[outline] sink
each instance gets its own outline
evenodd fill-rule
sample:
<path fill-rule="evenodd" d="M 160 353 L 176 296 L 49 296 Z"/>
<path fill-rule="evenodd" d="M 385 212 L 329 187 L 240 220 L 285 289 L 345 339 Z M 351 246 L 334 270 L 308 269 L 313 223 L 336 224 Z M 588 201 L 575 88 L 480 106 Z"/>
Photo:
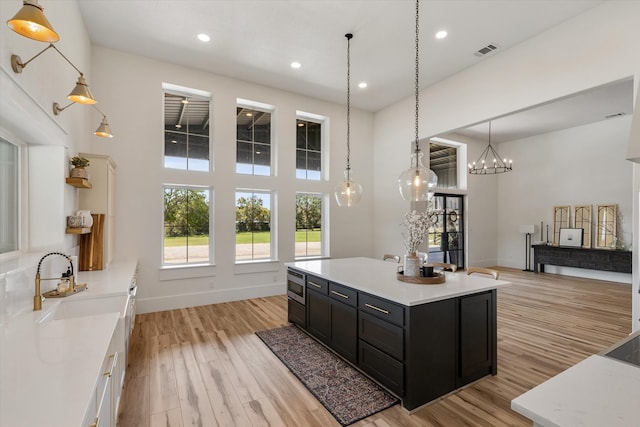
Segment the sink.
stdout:
<path fill-rule="evenodd" d="M 120 318 L 125 318 L 129 299 L 129 295 L 106 295 L 89 298 L 65 299 L 54 305 L 40 317 L 39 322 L 51 320 L 61 320 L 117 312 Z"/>

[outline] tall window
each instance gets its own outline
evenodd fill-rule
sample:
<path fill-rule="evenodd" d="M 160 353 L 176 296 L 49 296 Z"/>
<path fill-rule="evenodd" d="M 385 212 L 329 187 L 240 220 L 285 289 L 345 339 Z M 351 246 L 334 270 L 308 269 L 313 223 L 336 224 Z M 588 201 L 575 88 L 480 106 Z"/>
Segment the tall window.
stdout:
<path fill-rule="evenodd" d="M 245 107 L 237 106 L 237 152 L 236 173 L 266 176 L 271 175 L 271 114 L 268 112 Z"/>
<path fill-rule="evenodd" d="M 213 239 L 211 238 L 210 227 L 211 203 L 211 192 L 210 188 L 179 186 L 164 186 L 164 218 L 163 265 L 210 263 L 211 259 Z"/>
<path fill-rule="evenodd" d="M 323 255 L 322 228 L 323 196 L 318 194 L 299 193 L 296 197 L 296 214 L 295 257 L 306 257 L 319 256 Z"/>
<path fill-rule="evenodd" d="M 19 179 L 18 156 L 18 147 L 0 137 L 0 254 L 18 250 L 19 208 L 18 210 Z"/>
<path fill-rule="evenodd" d="M 311 180 L 320 180 L 322 175 L 322 123 L 297 118 L 296 158 L 296 178 Z"/>
<path fill-rule="evenodd" d="M 236 192 L 236 261 L 263 260 L 272 258 L 273 248 L 272 229 L 271 224 L 272 200 L 271 193 L 247 190 Z"/>
<path fill-rule="evenodd" d="M 164 133 L 165 137 L 164 146 L 164 164 L 165 168 L 171 168 L 195 171 L 210 171 L 210 146 L 209 142 L 210 122 L 210 100 L 186 95 L 181 95 L 165 92 L 164 97 Z"/>

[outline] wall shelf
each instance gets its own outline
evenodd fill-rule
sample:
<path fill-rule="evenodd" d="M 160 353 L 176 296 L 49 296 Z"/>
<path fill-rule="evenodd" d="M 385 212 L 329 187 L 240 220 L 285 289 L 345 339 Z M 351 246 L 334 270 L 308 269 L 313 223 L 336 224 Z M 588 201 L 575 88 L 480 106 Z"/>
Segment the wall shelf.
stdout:
<path fill-rule="evenodd" d="M 76 234 L 78 235 L 83 234 L 87 234 L 91 233 L 92 228 L 80 227 L 76 227 L 72 228 L 66 228 L 66 234 Z"/>
<path fill-rule="evenodd" d="M 77 188 L 81 188 L 88 189 L 92 188 L 92 186 L 89 180 L 83 178 L 67 177 L 65 181 L 66 181 L 66 183 L 73 186 Z"/>

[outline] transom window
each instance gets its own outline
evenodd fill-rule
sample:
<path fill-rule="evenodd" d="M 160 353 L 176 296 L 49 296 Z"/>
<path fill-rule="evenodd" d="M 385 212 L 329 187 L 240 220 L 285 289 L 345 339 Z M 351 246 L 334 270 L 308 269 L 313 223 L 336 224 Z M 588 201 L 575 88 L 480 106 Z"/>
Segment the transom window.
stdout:
<path fill-rule="evenodd" d="M 237 154 L 236 173 L 266 176 L 271 175 L 271 113 L 246 107 L 237 106 Z"/>
<path fill-rule="evenodd" d="M 210 145 L 209 141 L 210 123 L 210 100 L 187 95 L 164 92 L 164 168 L 170 168 L 197 171 L 210 171 Z"/>
<path fill-rule="evenodd" d="M 296 138 L 296 178 L 311 180 L 321 180 L 322 174 L 322 138 L 323 128 L 322 123 L 298 118 L 296 122 L 297 127 Z"/>
<path fill-rule="evenodd" d="M 295 257 L 306 257 L 323 256 L 323 196 L 319 194 L 301 193 L 296 195 L 296 212 Z"/>
<path fill-rule="evenodd" d="M 240 190 L 236 192 L 236 261 L 244 261 L 272 259 L 272 254 L 275 253 L 273 246 L 271 219 L 273 200 L 270 192 L 247 190 Z"/>
<path fill-rule="evenodd" d="M 213 241 L 210 230 L 211 202 L 211 189 L 207 188 L 187 186 L 164 186 L 164 225 L 163 248 L 163 265 L 169 265 L 211 263 L 212 251 Z"/>

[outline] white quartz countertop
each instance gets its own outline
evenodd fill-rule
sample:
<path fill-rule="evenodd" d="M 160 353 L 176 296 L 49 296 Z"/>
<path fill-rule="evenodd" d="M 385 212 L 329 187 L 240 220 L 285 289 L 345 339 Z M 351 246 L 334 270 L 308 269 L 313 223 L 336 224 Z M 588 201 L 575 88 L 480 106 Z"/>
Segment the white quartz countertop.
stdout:
<path fill-rule="evenodd" d="M 118 320 L 118 312 L 58 320 L 51 318 L 42 319 L 56 305 L 66 300 L 88 298 L 113 294 L 127 294 L 137 262 L 117 262 L 110 265 L 105 271 L 81 272 L 77 275 L 77 283 L 88 283 L 88 290 L 65 298 L 48 299 L 43 301 L 43 311 L 28 311 L 11 319 L 0 327 L 0 427 L 73 427 L 81 425 L 98 379 Z"/>
<path fill-rule="evenodd" d="M 395 278 L 399 264 L 370 258 L 359 257 L 325 260 L 296 261 L 285 265 L 346 286 L 408 306 L 417 305 L 485 291 L 509 284 L 505 281 L 476 275 L 469 276 L 464 272 L 446 272 L 446 280 L 443 284 L 432 285 L 414 284 L 401 281 Z"/>
<path fill-rule="evenodd" d="M 0 330 L 0 426 L 23 427 L 60 427 L 81 426 L 95 386 L 118 319 L 117 312 L 102 315 L 62 320 L 51 320 L 39 323 L 36 315 L 26 315 L 11 321 Z"/>
<path fill-rule="evenodd" d="M 593 355 L 513 400 L 511 404 L 512 409 L 532 420 L 535 426 L 576 427 L 628 427 L 640 425 L 640 405 L 638 401 L 640 390 L 640 368 L 602 355 Z"/>

